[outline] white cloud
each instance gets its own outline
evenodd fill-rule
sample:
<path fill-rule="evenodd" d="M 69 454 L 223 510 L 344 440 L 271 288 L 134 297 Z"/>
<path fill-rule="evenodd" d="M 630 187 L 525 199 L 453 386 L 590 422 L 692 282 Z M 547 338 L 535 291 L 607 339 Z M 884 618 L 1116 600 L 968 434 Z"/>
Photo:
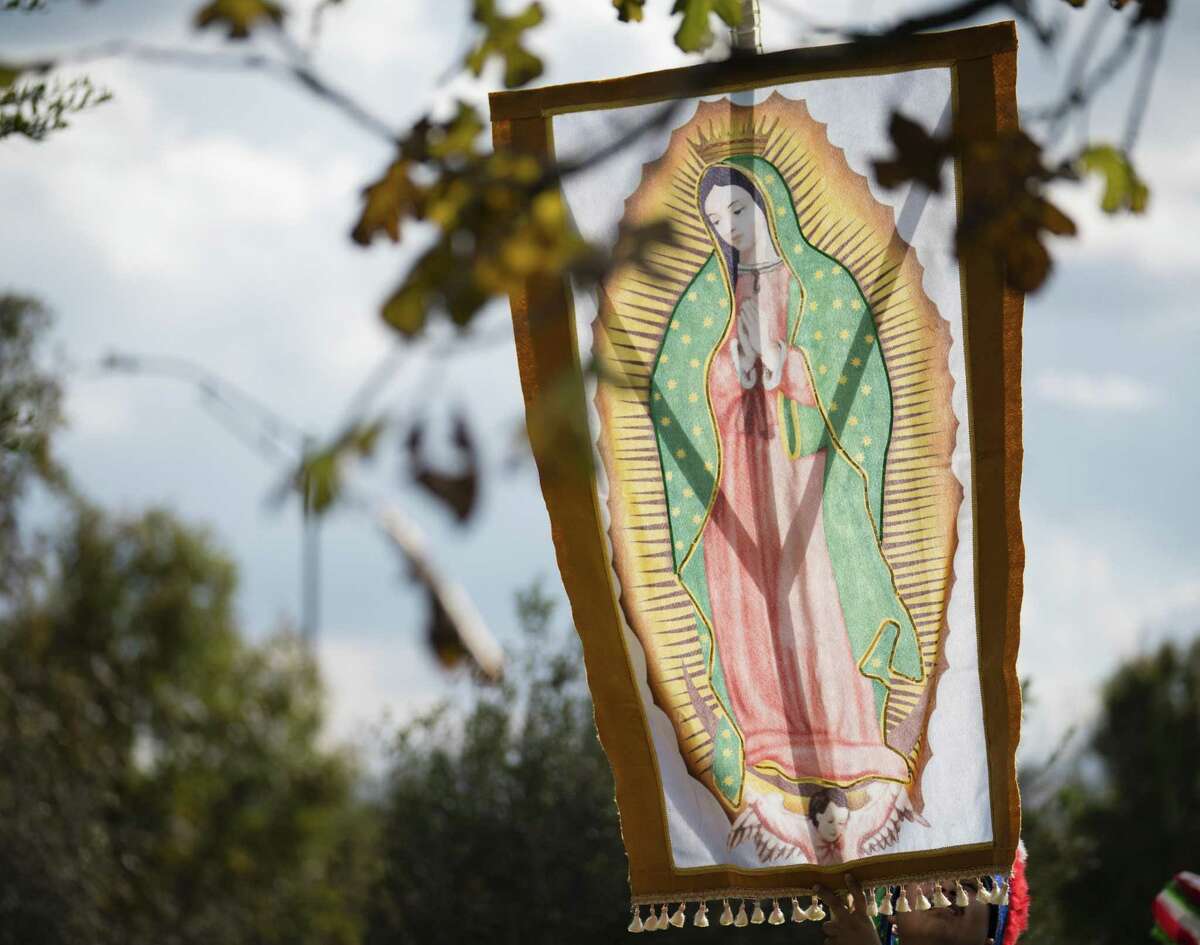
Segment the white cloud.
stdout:
<path fill-rule="evenodd" d="M 433 669 L 428 655 L 411 641 L 332 632 L 322 639 L 318 648 L 319 659 L 330 702 L 325 735 L 329 741 L 362 745 L 371 741 L 380 728 L 403 722 L 452 694 L 456 686 L 450 677 Z"/>
<path fill-rule="evenodd" d="M 1139 411 L 1152 407 L 1162 399 L 1160 392 L 1135 378 L 1125 375 L 1113 373 L 1065 372 L 1043 372 L 1034 380 L 1033 389 L 1040 399 L 1059 406 L 1089 410 Z"/>
<path fill-rule="evenodd" d="M 1200 586 L 1195 562 L 1166 560 L 1154 553 L 1152 546 L 1121 542 L 1115 526 L 1106 537 L 1102 522 L 1092 522 L 1088 534 L 1027 509 L 1023 511 L 1027 557 L 1019 670 L 1022 678 L 1031 678 L 1033 700 L 1022 729 L 1022 755 L 1038 758 L 1050 750 L 1070 727 L 1085 725 L 1097 712 L 1101 682 L 1123 661 L 1169 637 L 1196 631 L 1194 615 L 1200 606 Z"/>

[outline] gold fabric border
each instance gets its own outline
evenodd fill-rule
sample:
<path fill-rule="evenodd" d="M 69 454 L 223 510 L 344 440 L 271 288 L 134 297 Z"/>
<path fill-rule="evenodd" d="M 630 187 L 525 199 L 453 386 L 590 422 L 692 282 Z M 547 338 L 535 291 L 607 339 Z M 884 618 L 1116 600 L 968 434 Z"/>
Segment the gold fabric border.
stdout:
<path fill-rule="evenodd" d="M 657 902 L 744 895 L 788 895 L 809 890 L 815 882 L 838 886 L 845 866 L 729 867 L 676 868 L 672 861 L 661 783 L 644 708 L 633 674 L 611 581 L 589 435 L 563 436 L 563 429 L 587 431 L 587 408 L 569 287 L 564 280 L 532 279 L 510 298 L 529 436 L 550 519 L 557 560 L 581 640 L 599 736 L 612 767 L 634 902 Z M 974 558 L 980 674 L 992 810 L 993 841 L 925 853 L 881 855 L 855 863 L 855 876 L 867 884 L 926 877 L 954 877 L 1004 869 L 1013 860 L 1021 826 L 1015 762 L 1020 723 L 1020 695 L 1016 668 L 1024 554 L 1019 513 L 1021 465 L 1021 293 L 1006 283 L 1001 261 L 981 250 L 961 257 L 975 532 Z M 570 111 L 606 109 L 808 79 L 943 67 L 951 68 L 958 128 L 986 139 L 1016 128 L 1016 32 L 1012 22 L 908 38 L 857 50 L 848 58 L 844 47 L 820 47 L 601 81 L 491 95 L 494 145 L 546 159 L 554 155 L 551 116 Z M 960 193 L 967 203 L 984 182 L 968 160 L 957 167 Z M 570 414 L 552 425 L 544 421 L 548 401 Z"/>

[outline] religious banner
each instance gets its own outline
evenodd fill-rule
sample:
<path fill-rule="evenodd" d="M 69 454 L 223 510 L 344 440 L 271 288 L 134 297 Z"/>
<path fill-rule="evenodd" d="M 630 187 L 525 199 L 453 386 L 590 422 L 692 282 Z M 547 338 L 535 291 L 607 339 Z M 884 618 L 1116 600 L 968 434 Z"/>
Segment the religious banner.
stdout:
<path fill-rule="evenodd" d="M 888 124 L 896 111 L 932 133 L 953 130 L 987 140 L 1015 127 L 1015 33 L 1007 24 L 926 36 L 851 52 L 817 48 L 606 81 L 496 94 L 491 106 L 497 146 L 578 164 L 562 181 L 562 198 L 582 236 L 603 245 L 649 224 L 666 224 L 643 257 L 609 271 L 597 289 L 531 282 L 512 302 L 530 430 L 565 586 L 583 646 L 599 734 L 613 769 L 635 908 L 631 931 L 682 924 L 690 903 L 699 926 L 715 900 L 723 922 L 783 921 L 782 901 L 797 921 L 819 916 L 813 885 L 841 888 L 846 872 L 877 892 L 866 907 L 886 913 L 945 905 L 974 893 L 1001 903 L 1020 834 L 1014 759 L 1019 727 L 1016 657 L 1023 557 L 1018 512 L 1020 461 L 1020 298 L 986 252 L 954 249 L 956 224 L 984 181 L 969 158 L 945 164 L 940 189 L 879 187 L 870 166 L 892 152 Z M 533 417 L 564 397 L 580 417 L 585 462 L 563 462 L 571 443 L 547 436 Z M 910 903 L 899 883 L 939 879 L 933 899 Z"/>

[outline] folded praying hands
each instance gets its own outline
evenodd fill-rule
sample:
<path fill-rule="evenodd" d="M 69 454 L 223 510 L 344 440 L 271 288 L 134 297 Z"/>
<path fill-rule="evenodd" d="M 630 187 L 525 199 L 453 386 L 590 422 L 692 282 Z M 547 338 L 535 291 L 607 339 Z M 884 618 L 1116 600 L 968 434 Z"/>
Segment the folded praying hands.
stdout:
<path fill-rule="evenodd" d="M 781 383 L 786 352 L 786 346 L 782 341 L 770 338 L 766 330 L 765 319 L 761 319 L 756 300 L 750 299 L 740 305 L 736 317 L 736 333 L 731 340 L 730 349 L 734 367 L 740 383 L 744 389 L 751 389 L 758 381 L 756 361 L 761 359 L 763 385 L 768 390 L 774 390 Z"/>

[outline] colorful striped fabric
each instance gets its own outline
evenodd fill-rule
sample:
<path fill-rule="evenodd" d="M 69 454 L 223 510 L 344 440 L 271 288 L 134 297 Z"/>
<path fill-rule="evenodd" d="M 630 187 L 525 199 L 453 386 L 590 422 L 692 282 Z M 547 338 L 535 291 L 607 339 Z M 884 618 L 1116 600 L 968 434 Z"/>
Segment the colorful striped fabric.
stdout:
<path fill-rule="evenodd" d="M 1158 941 L 1183 945 L 1200 945 L 1200 875 L 1190 872 L 1179 872 L 1154 900 L 1152 909 L 1156 924 L 1152 934 Z"/>

